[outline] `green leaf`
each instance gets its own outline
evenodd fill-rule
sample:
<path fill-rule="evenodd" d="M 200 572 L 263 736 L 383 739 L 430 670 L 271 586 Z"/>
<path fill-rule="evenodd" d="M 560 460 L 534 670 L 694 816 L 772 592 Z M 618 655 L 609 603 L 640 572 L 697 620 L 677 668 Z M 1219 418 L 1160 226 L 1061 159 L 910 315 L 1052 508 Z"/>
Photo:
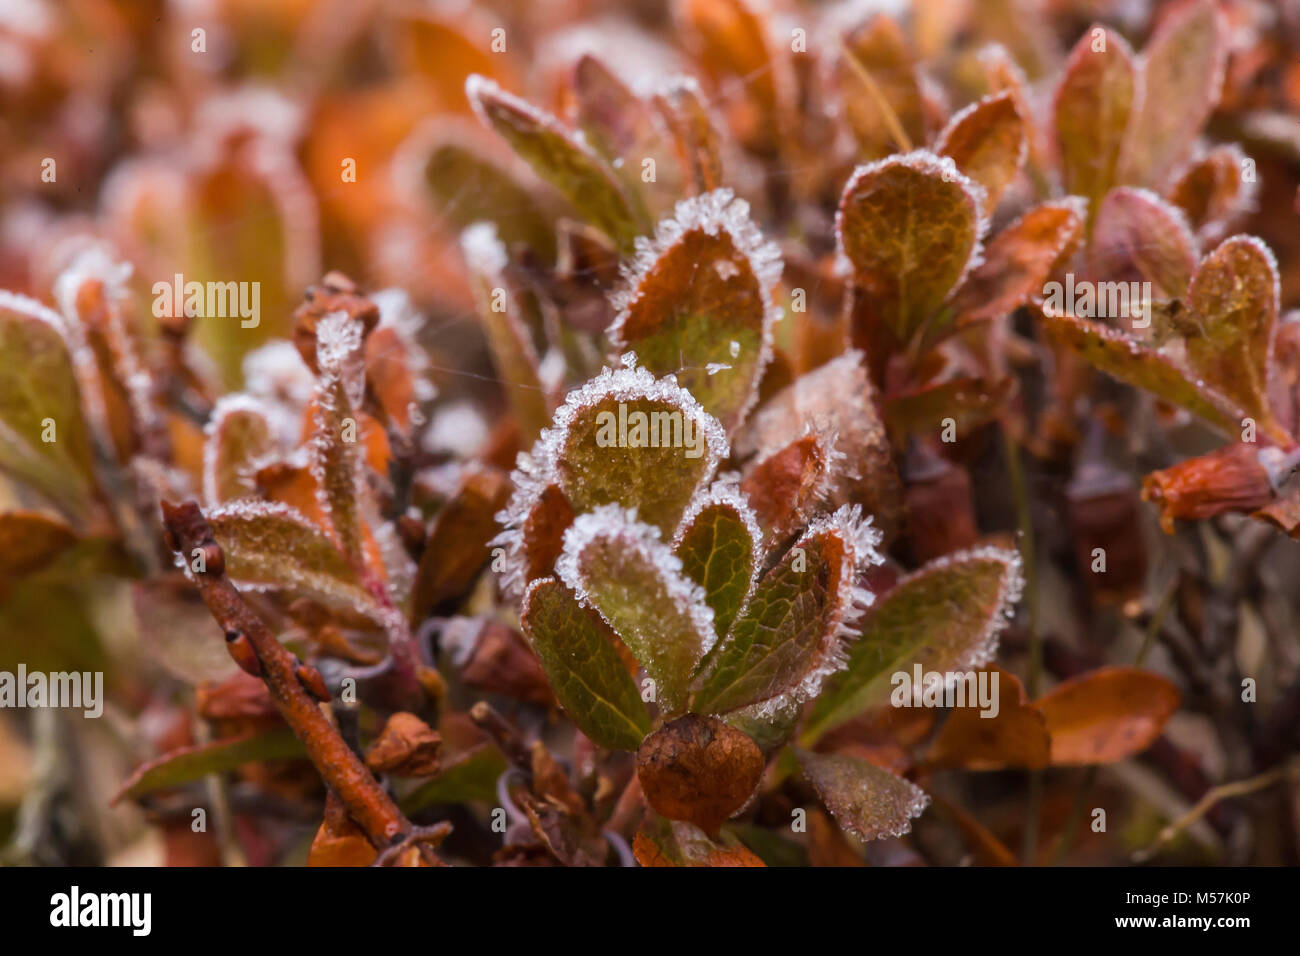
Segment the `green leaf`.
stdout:
<path fill-rule="evenodd" d="M 1220 97 L 1228 48 L 1227 30 L 1213 0 L 1186 0 L 1162 17 L 1142 56 L 1142 99 L 1134 119 L 1135 134 L 1126 145 L 1122 181 L 1155 187 L 1162 185 L 1167 174 L 1188 155 Z"/>
<path fill-rule="evenodd" d="M 760 568 L 761 558 L 761 533 L 754 515 L 743 495 L 732 486 L 718 485 L 697 502 L 684 520 L 675 549 L 686 575 L 703 589 L 706 601 L 714 613 L 714 625 L 718 634 L 725 634 L 748 597 Z"/>
<path fill-rule="evenodd" d="M 556 697 L 568 716 L 596 744 L 614 750 L 635 750 L 651 730 L 650 718 L 637 687 L 600 619 L 579 604 L 571 591 L 553 578 L 538 580 L 527 590 L 520 619 L 537 653 Z"/>
<path fill-rule="evenodd" d="M 289 759 L 305 755 L 305 748 L 287 727 L 268 731 L 255 732 L 198 745 L 181 747 L 143 765 L 137 769 L 110 802 L 115 803 L 124 798 L 136 798 L 161 789 L 172 788 L 197 781 L 209 775 L 228 772 L 248 763 Z"/>
<path fill-rule="evenodd" d="M 898 837 L 910 832 L 912 819 L 920 815 L 929 804 L 929 797 L 916 785 L 884 769 L 855 757 L 835 754 L 820 754 L 796 749 L 796 754 L 806 776 L 840 826 L 862 840 L 869 841 L 884 837 Z"/>
<path fill-rule="evenodd" d="M 577 138 L 554 117 L 538 109 L 524 100 L 504 92 L 493 81 L 474 73 L 466 80 L 466 94 L 482 122 L 505 138 L 518 155 L 530 164 L 539 176 L 556 188 L 582 215 L 608 235 L 623 252 L 631 253 L 636 236 L 648 231 L 648 220 L 638 201 L 630 195 L 607 164 L 588 146 Z"/>
<path fill-rule="evenodd" d="M 1128 384 L 1148 391 L 1160 398 L 1194 413 L 1229 434 L 1239 431 L 1243 412 L 1230 401 L 1206 385 L 1198 385 L 1188 373 L 1163 353 L 1147 347 L 1115 329 L 1070 315 L 1058 315 L 1042 309 L 1040 316 L 1047 332 L 1100 370 Z"/>
<path fill-rule="evenodd" d="M 477 223 L 461 234 L 461 246 L 470 271 L 474 296 L 480 320 L 486 333 L 494 364 L 519 427 L 521 441 L 530 444 L 551 420 L 551 403 L 539 377 L 539 361 L 533 341 L 521 316 L 514 296 L 509 292 L 504 273 L 507 263 L 506 250 L 497 237 L 495 227 L 487 223 Z"/>
<path fill-rule="evenodd" d="M 1235 236 L 1220 245 L 1204 259 L 1191 283 L 1188 295 L 1189 315 L 1184 318 L 1186 359 L 1194 374 L 1257 420 L 1277 438 L 1279 427 L 1275 424 L 1267 396 L 1269 361 L 1279 308 L 1279 281 L 1276 261 L 1270 249 L 1261 240 L 1250 236 Z"/>
<path fill-rule="evenodd" d="M 757 717 L 778 711 L 792 699 L 803 700 L 816 693 L 825 678 L 843 665 L 842 641 L 872 597 L 856 585 L 860 574 L 880 560 L 874 549 L 879 537 L 854 506 L 845 506 L 833 515 L 814 524 L 758 584 L 749 603 L 706 665 L 691 708 L 698 713 L 721 714 L 763 702 Z"/>
<path fill-rule="evenodd" d="M 800 740 L 810 746 L 825 732 L 889 698 L 892 674 L 911 671 L 918 663 L 925 672 L 967 671 L 988 661 L 995 652 L 998 634 L 1012 613 L 1022 587 L 1019 554 L 996 548 L 983 548 L 946 556 L 901 579 L 861 621 L 861 636 L 849 651 L 847 668 L 832 678 L 811 709 Z"/>
<path fill-rule="evenodd" d="M 408 815 L 417 813 L 431 806 L 496 801 L 496 783 L 508 766 L 506 759 L 493 744 L 484 744 L 441 770 L 434 778 L 424 783 L 400 800 L 401 809 Z"/>
<path fill-rule="evenodd" d="M 84 520 L 90 515 L 94 485 L 93 457 L 79 389 L 61 317 L 38 302 L 21 295 L 0 291 L 0 353 L 5 357 L 0 372 L 0 468 L 47 497 L 71 518 Z"/>
<path fill-rule="evenodd" d="M 671 374 L 731 433 L 757 397 L 759 381 L 771 355 L 772 328 L 780 313 L 769 295 L 782 274 L 779 248 L 765 240 L 750 219 L 748 204 L 725 189 L 677 203 L 674 219 L 660 224 L 653 242 L 640 248 L 626 287 L 614 301 L 619 311 L 608 335 L 617 350 L 634 349 L 639 363 L 657 376 Z"/>
<path fill-rule="evenodd" d="M 669 379 L 656 381 L 644 368 L 626 368 L 615 371 L 608 370 L 568 396 L 556 413 L 554 425 L 535 446 L 529 471 L 559 485 L 578 513 L 609 502 L 637 509 L 639 518 L 671 536 L 695 492 L 711 477 L 719 461 L 729 453 L 726 437 L 719 423 L 702 409 L 690 394 Z"/>
<path fill-rule="evenodd" d="M 937 153 L 951 157 L 959 170 L 984 187 L 986 194 L 986 211 L 994 210 L 1006 189 L 1014 179 L 1025 161 L 1028 139 L 1025 123 L 1018 111 L 1014 94 L 1010 90 L 988 96 L 956 114 L 941 133 L 934 148 Z"/>
<path fill-rule="evenodd" d="M 256 587 L 283 589 L 315 598 L 330 606 L 342 608 L 359 608 L 366 614 L 374 611 L 373 598 L 360 582 L 354 569 L 325 533 L 288 505 L 240 499 L 209 511 L 208 517 L 216 539 L 224 552 L 226 573 L 237 582 Z"/>
<path fill-rule="evenodd" d="M 561 579 L 572 588 L 583 602 L 596 609 L 654 680 L 657 700 L 668 714 L 679 713 L 686 702 L 688 683 L 700 659 L 716 642 L 712 612 L 701 589 L 683 574 L 681 563 L 661 539 L 657 530 L 636 520 L 633 514 L 611 504 L 579 516 L 565 534 L 565 546 L 556 568 Z"/>
<path fill-rule="evenodd" d="M 257 488 L 251 472 L 260 458 L 274 450 L 275 444 L 265 410 L 258 402 L 239 394 L 222 398 L 214 409 L 206 430 L 207 436 L 204 449 L 204 495 L 209 505 L 254 494 Z"/>
<path fill-rule="evenodd" d="M 1094 27 L 1084 33 L 1070 55 L 1054 99 L 1054 127 L 1066 192 L 1088 198 L 1090 217 L 1095 215 L 1104 196 L 1114 184 L 1135 98 L 1136 75 L 1131 48 L 1120 35 L 1100 27 Z"/>
<path fill-rule="evenodd" d="M 977 258 L 983 229 L 983 188 L 957 170 L 952 161 L 923 150 L 858 167 L 846 186 L 839 209 L 838 230 L 840 248 L 852 264 L 854 281 L 864 291 L 873 320 L 883 322 L 900 342 L 906 342 L 927 323 Z"/>

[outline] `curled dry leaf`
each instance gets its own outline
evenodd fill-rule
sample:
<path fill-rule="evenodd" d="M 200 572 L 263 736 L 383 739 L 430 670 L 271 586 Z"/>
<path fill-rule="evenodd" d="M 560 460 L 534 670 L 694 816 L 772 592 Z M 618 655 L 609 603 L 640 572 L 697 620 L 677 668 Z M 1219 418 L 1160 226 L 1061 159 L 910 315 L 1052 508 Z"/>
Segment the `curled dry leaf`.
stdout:
<path fill-rule="evenodd" d="M 440 770 L 439 752 L 441 744 L 441 736 L 416 715 L 406 712 L 397 712 L 389 717 L 383 729 L 365 755 L 366 765 L 375 773 L 387 773 L 402 777 L 425 777 L 435 775 Z"/>
<path fill-rule="evenodd" d="M 748 802 L 761 779 L 765 763 L 761 751 L 747 735 L 712 717 L 689 714 L 669 723 L 646 738 L 637 751 L 637 772 L 646 800 L 655 811 L 670 819 L 690 822 L 716 838 L 720 825 Z"/>
<path fill-rule="evenodd" d="M 1170 681 L 1156 674 L 1131 668 L 1109 667 L 1079 675 L 1060 684 L 1036 702 L 1036 707 L 1043 714 L 1051 740 L 1051 761 L 1053 765 L 1081 765 L 1116 762 L 1141 752 L 1153 743 L 1180 704 L 1180 694 Z"/>
<path fill-rule="evenodd" d="M 1247 513 L 1265 508 L 1274 500 L 1275 492 L 1268 472 L 1261 462 L 1259 445 L 1248 443 L 1234 443 L 1215 451 L 1151 473 L 1143 479 L 1142 497 L 1159 505 L 1162 529 L 1173 534 L 1175 520 L 1198 520 L 1229 512 Z"/>

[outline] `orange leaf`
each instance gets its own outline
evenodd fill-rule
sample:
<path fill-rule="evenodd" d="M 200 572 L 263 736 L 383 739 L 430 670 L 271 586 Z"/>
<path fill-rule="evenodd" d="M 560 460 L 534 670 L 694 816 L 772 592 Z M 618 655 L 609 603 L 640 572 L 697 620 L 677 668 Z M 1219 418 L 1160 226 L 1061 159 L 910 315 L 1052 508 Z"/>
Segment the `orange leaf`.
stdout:
<path fill-rule="evenodd" d="M 1180 695 L 1176 687 L 1164 677 L 1132 668 L 1108 667 L 1080 675 L 1063 682 L 1035 703 L 1045 719 L 1051 739 L 1051 764 L 1056 765 L 1082 765 L 1117 762 L 1139 753 L 1152 744 L 1180 703 Z"/>
<path fill-rule="evenodd" d="M 1014 675 L 995 666 L 983 669 L 991 676 L 996 675 L 998 681 L 996 697 L 998 708 L 994 716 L 986 716 L 978 706 L 969 705 L 952 709 L 929 753 L 929 761 L 936 766 L 960 767 L 971 770 L 995 770 L 1007 767 L 1042 768 L 1049 763 L 1051 745 L 1044 717 L 1029 701 L 1022 685 Z"/>

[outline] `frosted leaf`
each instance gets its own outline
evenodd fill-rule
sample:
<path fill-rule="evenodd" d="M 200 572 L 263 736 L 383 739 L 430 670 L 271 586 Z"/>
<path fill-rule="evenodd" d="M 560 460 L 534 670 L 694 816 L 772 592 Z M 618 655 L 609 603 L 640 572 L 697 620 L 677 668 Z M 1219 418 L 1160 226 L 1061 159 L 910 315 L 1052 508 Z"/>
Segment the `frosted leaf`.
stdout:
<path fill-rule="evenodd" d="M 999 635 L 1013 616 L 1024 584 L 1019 553 L 989 546 L 947 555 L 902 578 L 880 601 L 861 623 L 861 636 L 850 649 L 846 669 L 832 679 L 809 713 L 803 739 L 811 743 L 822 733 L 854 717 L 867 708 L 888 701 L 892 674 L 900 671 L 911 672 L 915 664 L 954 680 L 956 674 L 987 664 L 996 654 Z"/>
<path fill-rule="evenodd" d="M 845 188 L 838 211 L 836 230 L 841 251 L 852 264 L 854 281 L 866 298 L 872 315 L 904 343 L 931 320 L 941 304 L 979 261 L 982 238 L 987 230 L 986 199 L 983 187 L 959 171 L 951 159 L 921 150 L 858 167 Z"/>
<path fill-rule="evenodd" d="M 563 551 L 556 563 L 556 574 L 575 592 L 580 602 L 596 609 L 655 681 L 658 702 L 669 713 L 679 713 L 685 706 L 689 681 L 697 664 L 716 642 L 713 614 L 703 590 L 683 573 L 682 563 L 661 539 L 659 530 L 637 520 L 634 512 L 615 505 L 604 505 L 577 517 L 565 533 Z"/>
<path fill-rule="evenodd" d="M 616 370 L 604 369 L 600 375 L 570 393 L 555 414 L 553 426 L 542 433 L 530 454 L 521 455 L 512 477 L 516 490 L 501 519 L 508 532 L 521 528 L 546 488 L 555 485 L 578 513 L 609 502 L 636 508 L 642 519 L 671 534 L 696 490 L 706 485 L 729 448 L 722 426 L 670 377 L 657 380 L 644 368 L 627 367 Z M 650 444 L 663 431 L 668 443 Z"/>
<path fill-rule="evenodd" d="M 815 370 L 807 373 L 766 401 L 733 439 L 735 457 L 762 461 L 801 438 L 810 428 L 820 435 L 833 436 L 832 446 L 838 466 L 828 471 L 824 487 L 817 490 L 830 508 L 846 503 L 858 503 L 874 517 L 877 526 L 888 540 L 901 524 L 902 491 L 885 428 L 876 411 L 875 397 L 862 352 L 852 349 Z"/>
<path fill-rule="evenodd" d="M 750 218 L 748 202 L 736 198 L 730 189 L 721 189 L 677 203 L 674 218 L 660 222 L 653 239 L 638 238 L 635 258 L 624 266 L 624 285 L 611 299 L 617 315 L 607 334 L 616 349 L 635 349 L 641 364 L 657 375 L 676 374 L 680 382 L 730 432 L 756 401 L 758 383 L 771 357 L 773 326 L 783 313 L 770 296 L 783 270 L 778 246 L 764 238 Z"/>
<path fill-rule="evenodd" d="M 714 611 L 716 632 L 725 635 L 735 617 L 747 602 L 762 568 L 763 558 L 762 546 L 763 538 L 757 519 L 744 496 L 733 483 L 716 482 L 708 490 L 696 496 L 686 514 L 673 542 L 674 552 L 682 562 L 685 573 L 703 589 L 707 603 Z"/>
<path fill-rule="evenodd" d="M 827 507 L 836 484 L 836 476 L 843 474 L 846 464 L 844 457 L 835 447 L 836 435 L 813 431 L 810 423 L 803 435 L 749 467 L 740 486 L 765 533 L 765 547 L 780 544 L 807 524 L 811 517 Z"/>
<path fill-rule="evenodd" d="M 1170 201 L 1182 209 L 1196 230 L 1198 237 L 1206 247 L 1223 240 L 1240 217 L 1257 209 L 1258 178 L 1243 179 L 1243 171 L 1248 167 L 1247 158 L 1237 144 L 1218 145 L 1195 161 L 1190 163 L 1173 177 L 1174 183 L 1169 192 Z"/>
<path fill-rule="evenodd" d="M 765 574 L 722 644 L 707 662 L 692 706 L 701 713 L 724 713 L 760 704 L 752 713 L 761 719 L 817 695 L 826 677 L 845 665 L 844 645 L 873 596 L 858 583 L 863 573 L 883 560 L 877 551 L 880 536 L 856 506 L 846 506 L 812 524 L 775 567 Z"/>
<path fill-rule="evenodd" d="M 1004 91 L 984 97 L 953 116 L 936 141 L 935 151 L 953 159 L 957 167 L 986 189 L 986 210 L 991 214 L 1002 196 L 1024 164 L 1028 148 L 1028 136 L 1025 119 L 1020 114 L 1013 91 Z"/>
<path fill-rule="evenodd" d="M 362 323 L 340 311 L 324 316 L 317 325 L 317 358 L 320 371 L 315 399 L 310 450 L 311 473 L 316 483 L 316 494 L 319 507 L 328 520 L 345 555 L 359 567 L 362 560 L 361 500 L 367 489 L 363 473 L 363 448 L 358 408 L 364 396 L 365 372 Z"/>
<path fill-rule="evenodd" d="M 256 485 L 253 474 L 267 456 L 273 453 L 277 446 L 271 431 L 265 408 L 261 402 L 245 395 L 227 395 L 219 400 L 205 429 L 203 472 L 203 491 L 206 502 L 211 506 L 232 498 L 244 497 L 256 493 Z"/>
<path fill-rule="evenodd" d="M 1146 189 L 1120 187 L 1109 191 L 1097 214 L 1090 245 L 1093 252 L 1093 269 L 1108 281 L 1134 283 L 1149 281 L 1153 286 L 1152 294 L 1157 299 L 1183 298 L 1196 265 L 1199 249 L 1197 241 L 1181 210 Z M 1133 316 L 1107 316 L 1120 325 L 1126 325 Z"/>
<path fill-rule="evenodd" d="M 355 570 L 325 534 L 295 509 L 287 505 L 244 499 L 226 503 L 208 512 L 208 520 L 225 556 L 226 571 L 235 582 L 254 587 L 285 590 L 311 597 L 334 608 L 358 610 L 373 616 L 376 612 L 373 598 L 359 580 Z M 177 560 L 190 574 L 188 556 L 182 555 Z"/>
<path fill-rule="evenodd" d="M 930 803 L 929 797 L 916 785 L 886 770 L 859 758 L 838 754 L 822 754 L 796 749 L 796 755 L 804 772 L 840 826 L 861 840 L 870 841 L 885 837 L 900 837 L 910 832 L 912 819 L 920 815 Z"/>

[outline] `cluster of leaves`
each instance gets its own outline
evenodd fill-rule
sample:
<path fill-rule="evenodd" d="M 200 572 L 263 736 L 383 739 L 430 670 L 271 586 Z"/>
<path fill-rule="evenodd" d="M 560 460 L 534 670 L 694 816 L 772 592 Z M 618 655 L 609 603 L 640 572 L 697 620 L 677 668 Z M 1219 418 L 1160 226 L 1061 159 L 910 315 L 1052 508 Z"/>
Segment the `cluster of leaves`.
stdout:
<path fill-rule="evenodd" d="M 127 746 L 94 796 L 143 808 L 174 862 L 253 862 L 731 865 L 1016 859 L 1005 844 L 1020 836 L 1031 863 L 1070 851 L 1084 806 L 1063 807 L 1073 767 L 1118 766 L 1139 754 L 1194 803 L 1211 779 L 1173 730 L 1180 707 L 1210 716 L 1233 776 L 1269 772 L 1295 750 L 1296 668 L 1279 670 L 1265 718 L 1241 711 L 1237 622 L 1245 596 L 1278 590 L 1241 563 L 1300 530 L 1294 324 L 1281 313 L 1291 282 L 1262 238 L 1233 233 L 1254 210 L 1258 167 L 1223 131 L 1260 143 L 1285 139 L 1235 119 L 1273 52 L 1250 49 L 1250 3 L 1191 0 L 1097 13 L 1103 2 L 914 4 L 906 16 L 788 2 L 771 14 L 749 0 L 675 0 L 666 10 L 534 12 L 528 4 L 359 14 L 336 24 L 288 5 L 262 18 L 223 4 L 215 70 L 185 25 L 101 0 L 15 42 L 30 55 L 6 123 L 60 162 L 39 215 L 5 196 L 0 337 L 0 665 L 105 670 Z M 896 676 L 973 673 L 1001 688 L 998 710 L 899 706 Z M 1052 304 L 1053 284 L 1151 283 L 1148 322 Z M 189 281 L 259 283 L 261 312 L 250 324 L 156 297 Z M 49 808 L 76 795 L 41 784 L 13 844 L 19 859 L 65 860 Z M 1136 472 L 1170 535 L 1166 592 L 1150 581 Z M 112 81 L 99 87 L 65 63 L 88 19 L 97 22 Z M 90 147 L 48 105 L 112 116 L 122 135 Z M 126 66 L 148 44 L 189 50 L 159 65 L 164 84 Z M 35 744 L 76 761 L 67 721 L 41 729 Z M 1097 802 L 1150 811 L 1115 775 Z M 1101 634 L 1144 632 L 1127 667 Z M 1233 847 L 1241 818 L 1215 811 L 1210 824 Z M 191 826 L 196 806 L 220 819 L 216 837 Z M 1201 424 L 1241 440 L 1213 451 Z M 1230 511 L 1263 522 L 1216 525 Z"/>

